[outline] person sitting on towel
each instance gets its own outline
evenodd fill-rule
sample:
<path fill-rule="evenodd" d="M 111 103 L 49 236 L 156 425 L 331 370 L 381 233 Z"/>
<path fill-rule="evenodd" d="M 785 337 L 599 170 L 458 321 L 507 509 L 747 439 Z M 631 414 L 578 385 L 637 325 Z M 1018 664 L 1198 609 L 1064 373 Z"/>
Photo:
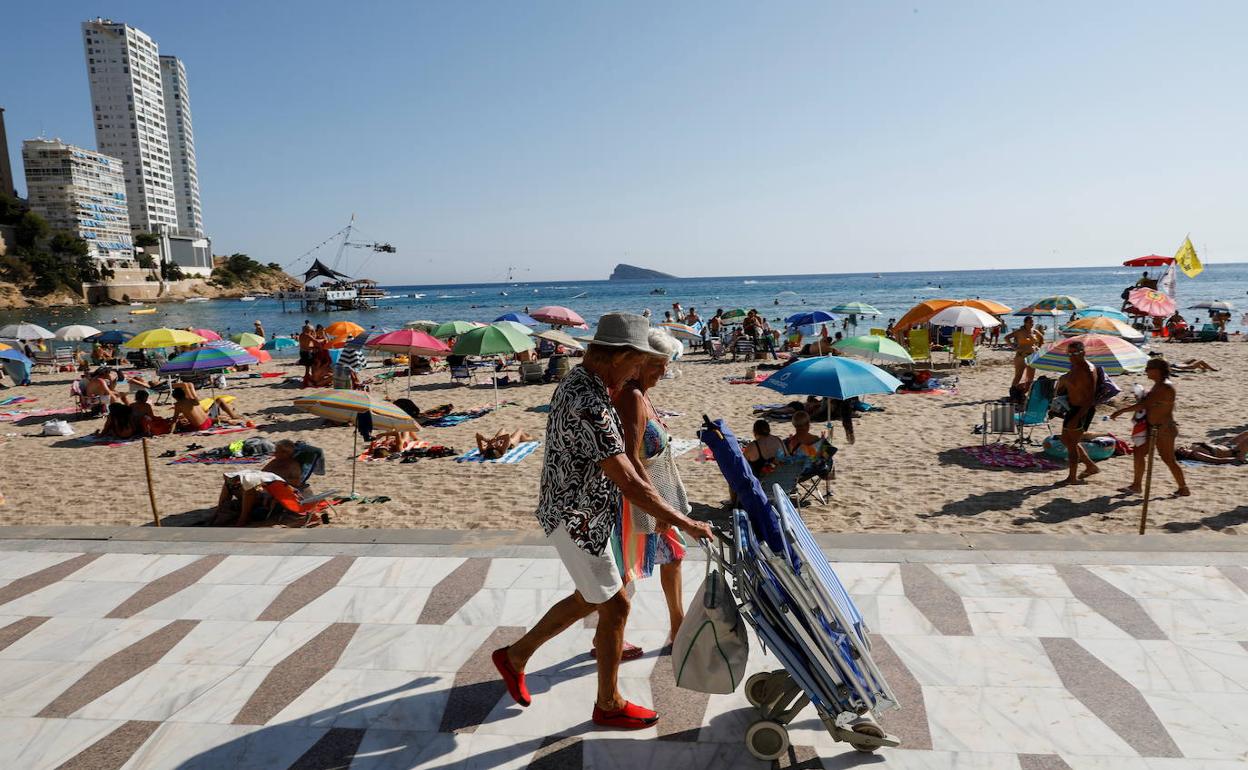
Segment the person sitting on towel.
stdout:
<path fill-rule="evenodd" d="M 260 487 L 244 489 L 236 476 L 227 475 L 221 490 L 212 526 L 221 526 L 230 522 L 234 499 L 239 500 L 239 515 L 234 524 L 245 527 L 249 522 L 251 512 L 263 493 Z M 295 459 L 296 445 L 292 440 L 284 439 L 276 442 L 274 446 L 274 457 L 261 470 L 278 476 L 297 489 L 302 485 L 302 465 Z"/>
<path fill-rule="evenodd" d="M 135 436 L 134 422 L 131 408 L 128 404 L 113 403 L 108 406 L 107 415 L 104 425 L 97 431 L 98 436 L 120 439 L 129 439 Z"/>
<path fill-rule="evenodd" d="M 522 443 L 534 440 L 533 437 L 517 427 L 509 432 L 500 431 L 492 438 L 488 439 L 480 433 L 475 434 L 478 450 L 481 456 L 487 459 L 498 459 L 505 455 L 509 450 Z"/>

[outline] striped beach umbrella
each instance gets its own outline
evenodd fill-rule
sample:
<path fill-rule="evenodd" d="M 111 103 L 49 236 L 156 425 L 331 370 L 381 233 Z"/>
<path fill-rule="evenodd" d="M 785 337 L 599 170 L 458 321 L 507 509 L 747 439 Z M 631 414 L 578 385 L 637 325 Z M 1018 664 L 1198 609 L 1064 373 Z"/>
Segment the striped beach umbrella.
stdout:
<path fill-rule="evenodd" d="M 170 360 L 159 368 L 161 374 L 198 371 L 208 371 L 219 370 L 258 363 L 257 358 L 245 350 L 204 346 L 181 354 Z"/>
<path fill-rule="evenodd" d="M 1053 308 L 1040 308 L 1032 306 L 1028 306 L 1020 309 L 1012 314 L 1015 316 L 1043 316 L 1054 317 L 1062 314 L 1064 312 Z"/>
<path fill-rule="evenodd" d="M 829 312 L 842 314 L 869 315 L 880 315 L 880 311 L 871 305 L 861 302 L 855 301 L 836 305 L 829 308 Z"/>
<path fill-rule="evenodd" d="M 1107 306 L 1092 306 L 1077 311 L 1075 315 L 1079 318 L 1102 317 L 1115 318 L 1124 322 L 1129 322 L 1129 316 L 1124 312 L 1118 309 Z"/>
<path fill-rule="evenodd" d="M 1144 337 L 1143 333 L 1123 321 L 1107 316 L 1080 317 L 1062 328 L 1062 333 L 1069 336 L 1092 333 L 1120 337 L 1136 343 L 1143 341 Z"/>
<path fill-rule="evenodd" d="M 261 346 L 265 351 L 276 352 L 286 350 L 292 350 L 298 347 L 298 341 L 289 337 L 272 337 Z"/>
<path fill-rule="evenodd" d="M 182 329 L 158 328 L 142 332 L 123 344 L 124 347 L 132 349 L 154 349 L 180 347 L 198 345 L 206 341 L 202 336 Z"/>
<path fill-rule="evenodd" d="M 673 322 L 665 322 L 658 325 L 665 329 L 671 334 L 678 339 L 694 341 L 700 341 L 702 337 L 700 330 L 696 329 L 692 326 L 686 324 Z"/>
<path fill-rule="evenodd" d="M 1137 347 L 1128 341 L 1121 338 L 1102 334 L 1084 334 L 1048 344 L 1027 360 L 1028 365 L 1042 371 L 1065 372 L 1070 368 L 1068 349 L 1071 344 L 1077 341 L 1084 343 L 1086 359 L 1090 362 L 1100 366 L 1111 375 L 1143 371 L 1147 363 L 1147 356 Z"/>
<path fill-rule="evenodd" d="M 354 424 L 362 413 L 372 414 L 374 427 L 381 430 L 416 431 L 419 427 L 412 417 L 394 404 L 376 399 L 368 392 L 355 390 L 327 389 L 294 399 L 294 406 L 334 422 Z"/>
<path fill-rule="evenodd" d="M 1054 309 L 1064 311 L 1077 310 L 1088 307 L 1087 303 L 1080 299 L 1069 295 L 1053 295 L 1036 301 L 1032 306 L 1043 309 Z"/>

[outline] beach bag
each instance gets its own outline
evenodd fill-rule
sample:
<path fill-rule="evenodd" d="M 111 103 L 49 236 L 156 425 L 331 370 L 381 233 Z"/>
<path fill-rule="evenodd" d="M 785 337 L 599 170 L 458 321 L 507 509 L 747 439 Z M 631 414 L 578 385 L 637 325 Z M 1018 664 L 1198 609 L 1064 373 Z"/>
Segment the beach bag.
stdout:
<path fill-rule="evenodd" d="M 642 462 L 654 487 L 661 497 L 680 513 L 687 514 L 692 510 L 688 502 L 685 489 L 678 471 L 669 441 L 663 452 Z M 654 517 L 635 505 L 630 507 L 634 532 L 651 534 L 657 531 L 657 522 Z"/>
<path fill-rule="evenodd" d="M 67 421 L 63 420 L 50 420 L 42 424 L 42 436 L 69 436 L 74 435 L 74 431 Z"/>
<path fill-rule="evenodd" d="M 1094 398 L 1097 405 L 1105 404 L 1114 398 L 1121 392 L 1121 388 L 1116 385 L 1105 370 L 1101 367 L 1097 365 L 1097 381 L 1096 390 Z"/>
<path fill-rule="evenodd" d="M 683 688 L 710 694 L 730 694 L 739 686 L 745 675 L 749 652 L 748 634 L 726 580 L 718 570 L 711 570 L 708 559 L 707 575 L 689 607 L 686 616 L 673 641 L 672 659 L 676 685 Z"/>

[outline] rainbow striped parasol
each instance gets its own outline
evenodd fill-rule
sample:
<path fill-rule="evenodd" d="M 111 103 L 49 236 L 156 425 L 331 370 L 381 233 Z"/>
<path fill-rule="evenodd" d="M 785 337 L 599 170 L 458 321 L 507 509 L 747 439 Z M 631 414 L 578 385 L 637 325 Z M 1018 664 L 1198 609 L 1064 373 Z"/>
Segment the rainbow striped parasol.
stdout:
<path fill-rule="evenodd" d="M 420 429 L 414 419 L 396 405 L 388 402 L 376 400 L 366 391 L 335 389 L 328 389 L 294 399 L 294 405 L 311 413 L 335 422 L 354 424 L 360 414 L 367 412 L 372 414 L 374 428 L 381 430 L 414 431 Z"/>
<path fill-rule="evenodd" d="M 181 354 L 170 360 L 159 368 L 161 374 L 182 372 L 222 370 L 235 367 L 259 363 L 257 357 L 240 348 L 213 347 L 205 346 Z"/>
<path fill-rule="evenodd" d="M 1027 360 L 1028 365 L 1042 371 L 1065 372 L 1070 370 L 1069 346 L 1075 342 L 1083 342 L 1085 349 L 1085 356 L 1089 362 L 1100 366 L 1109 374 L 1135 373 L 1143 370 L 1147 363 L 1147 357 L 1139 348 L 1122 338 L 1100 334 L 1082 334 L 1047 345 Z"/>

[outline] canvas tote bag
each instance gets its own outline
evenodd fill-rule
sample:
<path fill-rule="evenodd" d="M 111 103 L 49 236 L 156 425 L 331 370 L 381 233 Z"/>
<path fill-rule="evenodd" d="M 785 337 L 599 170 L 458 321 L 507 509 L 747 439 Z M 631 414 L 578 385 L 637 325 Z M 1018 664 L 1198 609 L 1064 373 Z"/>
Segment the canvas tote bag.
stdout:
<path fill-rule="evenodd" d="M 717 570 L 711 570 L 709 559 L 707 575 L 690 606 L 673 642 L 672 660 L 676 683 L 680 687 L 710 694 L 730 694 L 739 686 L 744 676 L 749 652 L 748 632 L 724 576 Z"/>
<path fill-rule="evenodd" d="M 692 510 L 687 498 L 684 486 L 677 468 L 670 441 L 663 451 L 654 457 L 643 461 L 643 465 L 660 496 L 679 512 L 687 514 Z M 656 532 L 657 522 L 653 516 L 636 506 L 631 506 L 633 529 L 640 533 L 652 534 Z"/>

